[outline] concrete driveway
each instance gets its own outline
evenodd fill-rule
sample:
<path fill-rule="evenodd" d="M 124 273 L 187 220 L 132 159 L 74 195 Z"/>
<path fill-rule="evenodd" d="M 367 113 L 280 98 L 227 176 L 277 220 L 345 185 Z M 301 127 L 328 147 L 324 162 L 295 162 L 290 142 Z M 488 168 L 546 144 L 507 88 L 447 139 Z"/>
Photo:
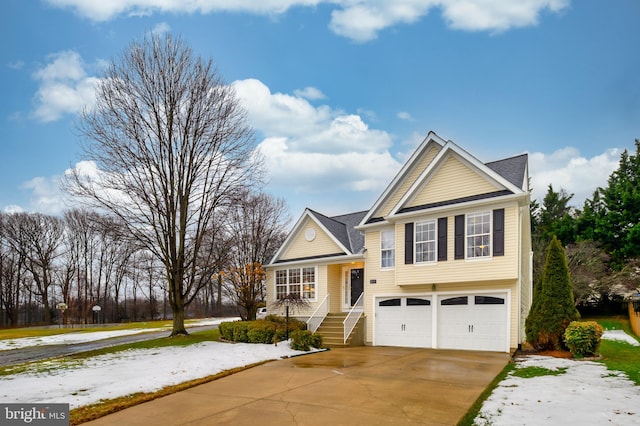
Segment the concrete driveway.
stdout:
<path fill-rule="evenodd" d="M 449 425 L 456 424 L 482 392 L 509 361 L 511 355 L 502 353 L 421 349 L 386 347 L 355 347 L 328 351 L 267 363 L 224 378 L 118 412 L 86 424 L 95 425 L 248 425 L 255 426 L 278 425 L 373 425 L 416 424 Z"/>

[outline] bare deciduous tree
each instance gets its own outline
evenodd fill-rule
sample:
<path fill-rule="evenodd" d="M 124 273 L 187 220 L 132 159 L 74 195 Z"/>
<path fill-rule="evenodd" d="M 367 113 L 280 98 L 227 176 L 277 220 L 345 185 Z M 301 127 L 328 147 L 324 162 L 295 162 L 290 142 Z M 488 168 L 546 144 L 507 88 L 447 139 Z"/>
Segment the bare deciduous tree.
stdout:
<path fill-rule="evenodd" d="M 64 223 L 58 218 L 41 214 L 16 213 L 9 216 L 6 224 L 7 237 L 11 247 L 25 258 L 25 266 L 31 275 L 34 285 L 28 287 L 42 303 L 44 312 L 44 322 L 51 323 L 50 294 L 50 289 L 54 283 L 54 272 L 55 260 L 60 254 L 60 250 L 64 233 Z"/>
<path fill-rule="evenodd" d="M 289 219 L 284 200 L 275 198 L 267 194 L 245 192 L 237 203 L 228 210 L 227 220 L 228 234 L 231 239 L 231 249 L 229 253 L 228 269 L 225 273 L 227 293 L 236 304 L 243 319 L 254 320 L 260 303 L 265 300 L 264 275 L 262 265 L 269 261 L 286 237 L 286 225 Z"/>
<path fill-rule="evenodd" d="M 89 175 L 77 170 L 69 175 L 67 187 L 72 194 L 81 196 L 93 205 L 120 218 L 132 236 L 163 263 L 173 318 L 172 335 L 187 334 L 184 324 L 184 310 L 205 282 L 197 260 L 201 255 L 203 236 L 216 210 L 228 203 L 230 198 L 259 175 L 259 158 L 254 151 L 253 134 L 230 86 L 224 84 L 210 60 L 206 61 L 196 56 L 182 40 L 168 35 L 151 35 L 133 43 L 117 60 L 113 60 L 107 68 L 97 90 L 97 101 L 94 109 L 84 112 L 78 126 L 86 141 L 84 147 L 85 159 L 94 162 L 98 169 L 97 175 Z"/>

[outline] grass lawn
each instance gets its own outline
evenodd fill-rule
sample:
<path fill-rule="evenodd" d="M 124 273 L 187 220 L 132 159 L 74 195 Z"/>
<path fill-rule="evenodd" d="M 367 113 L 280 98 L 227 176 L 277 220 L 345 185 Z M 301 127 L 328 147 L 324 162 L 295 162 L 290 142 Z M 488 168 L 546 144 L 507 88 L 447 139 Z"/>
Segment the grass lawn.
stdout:
<path fill-rule="evenodd" d="M 640 386 L 640 346 L 635 346 L 622 342 L 611 340 L 602 340 L 600 345 L 599 352 L 602 357 L 600 361 L 604 363 L 609 370 L 623 371 L 636 385 Z M 593 318 L 597 321 L 607 330 L 624 330 L 628 335 L 635 337 L 640 343 L 640 339 L 634 335 L 629 324 L 628 318 L 624 317 L 609 317 L 607 318 Z"/>

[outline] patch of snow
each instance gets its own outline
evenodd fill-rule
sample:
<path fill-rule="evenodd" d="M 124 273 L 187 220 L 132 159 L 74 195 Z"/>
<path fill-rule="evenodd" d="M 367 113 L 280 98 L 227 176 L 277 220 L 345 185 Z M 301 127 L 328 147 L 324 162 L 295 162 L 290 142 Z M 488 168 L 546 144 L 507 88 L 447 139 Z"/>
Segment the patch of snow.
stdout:
<path fill-rule="evenodd" d="M 634 338 L 622 330 L 605 330 L 602 336 L 602 339 L 621 341 L 626 342 L 634 346 L 640 346 L 640 343 Z"/>
<path fill-rule="evenodd" d="M 0 340 L 0 351 L 36 346 L 40 346 L 64 344 L 74 344 L 83 343 L 122 336 L 160 331 L 166 331 L 166 328 L 162 328 L 132 329 L 109 331 L 98 331 L 84 332 L 80 331 L 48 336 L 8 339 Z M 227 321 L 234 321 L 240 318 L 232 317 L 234 318 L 210 318 L 194 321 L 190 321 L 184 325 L 187 328 L 197 326 L 217 325 L 222 322 Z"/>
<path fill-rule="evenodd" d="M 604 424 L 627 425 L 638 425 L 640 417 L 640 388 L 630 381 L 624 373 L 607 370 L 605 365 L 590 361 L 581 361 L 543 356 L 528 356 L 518 360 L 516 368 L 535 366 L 552 370 L 567 369 L 563 374 L 542 376 L 530 378 L 520 378 L 511 374 L 501 382 L 484 403 L 480 412 L 474 422 L 478 425 L 516 425 L 583 424 L 599 425 Z"/>
<path fill-rule="evenodd" d="M 222 371 L 264 361 L 302 354 L 307 352 L 291 350 L 289 342 L 280 342 L 277 346 L 262 344 L 205 342 L 184 347 L 172 347 L 137 350 L 130 350 L 65 363 L 59 360 L 36 363 L 25 372 L 12 375 L 0 376 L 0 401 L 4 403 L 69 403 L 72 409 L 104 400 L 139 392 L 152 392 L 168 386 L 216 374 Z"/>

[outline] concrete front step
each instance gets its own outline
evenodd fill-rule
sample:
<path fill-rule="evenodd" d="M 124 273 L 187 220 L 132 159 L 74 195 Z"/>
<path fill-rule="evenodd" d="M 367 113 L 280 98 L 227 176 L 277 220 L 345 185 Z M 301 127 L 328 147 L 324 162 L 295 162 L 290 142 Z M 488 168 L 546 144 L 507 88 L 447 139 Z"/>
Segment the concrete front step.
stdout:
<path fill-rule="evenodd" d="M 331 348 L 335 348 L 346 347 L 350 345 L 353 337 L 353 332 L 345 344 L 344 339 L 344 327 L 343 323 L 347 316 L 347 313 L 337 313 L 335 314 L 328 314 L 328 315 L 318 329 L 317 332 L 323 336 L 323 346 Z M 360 326 L 360 322 L 356 327 L 356 328 Z"/>

